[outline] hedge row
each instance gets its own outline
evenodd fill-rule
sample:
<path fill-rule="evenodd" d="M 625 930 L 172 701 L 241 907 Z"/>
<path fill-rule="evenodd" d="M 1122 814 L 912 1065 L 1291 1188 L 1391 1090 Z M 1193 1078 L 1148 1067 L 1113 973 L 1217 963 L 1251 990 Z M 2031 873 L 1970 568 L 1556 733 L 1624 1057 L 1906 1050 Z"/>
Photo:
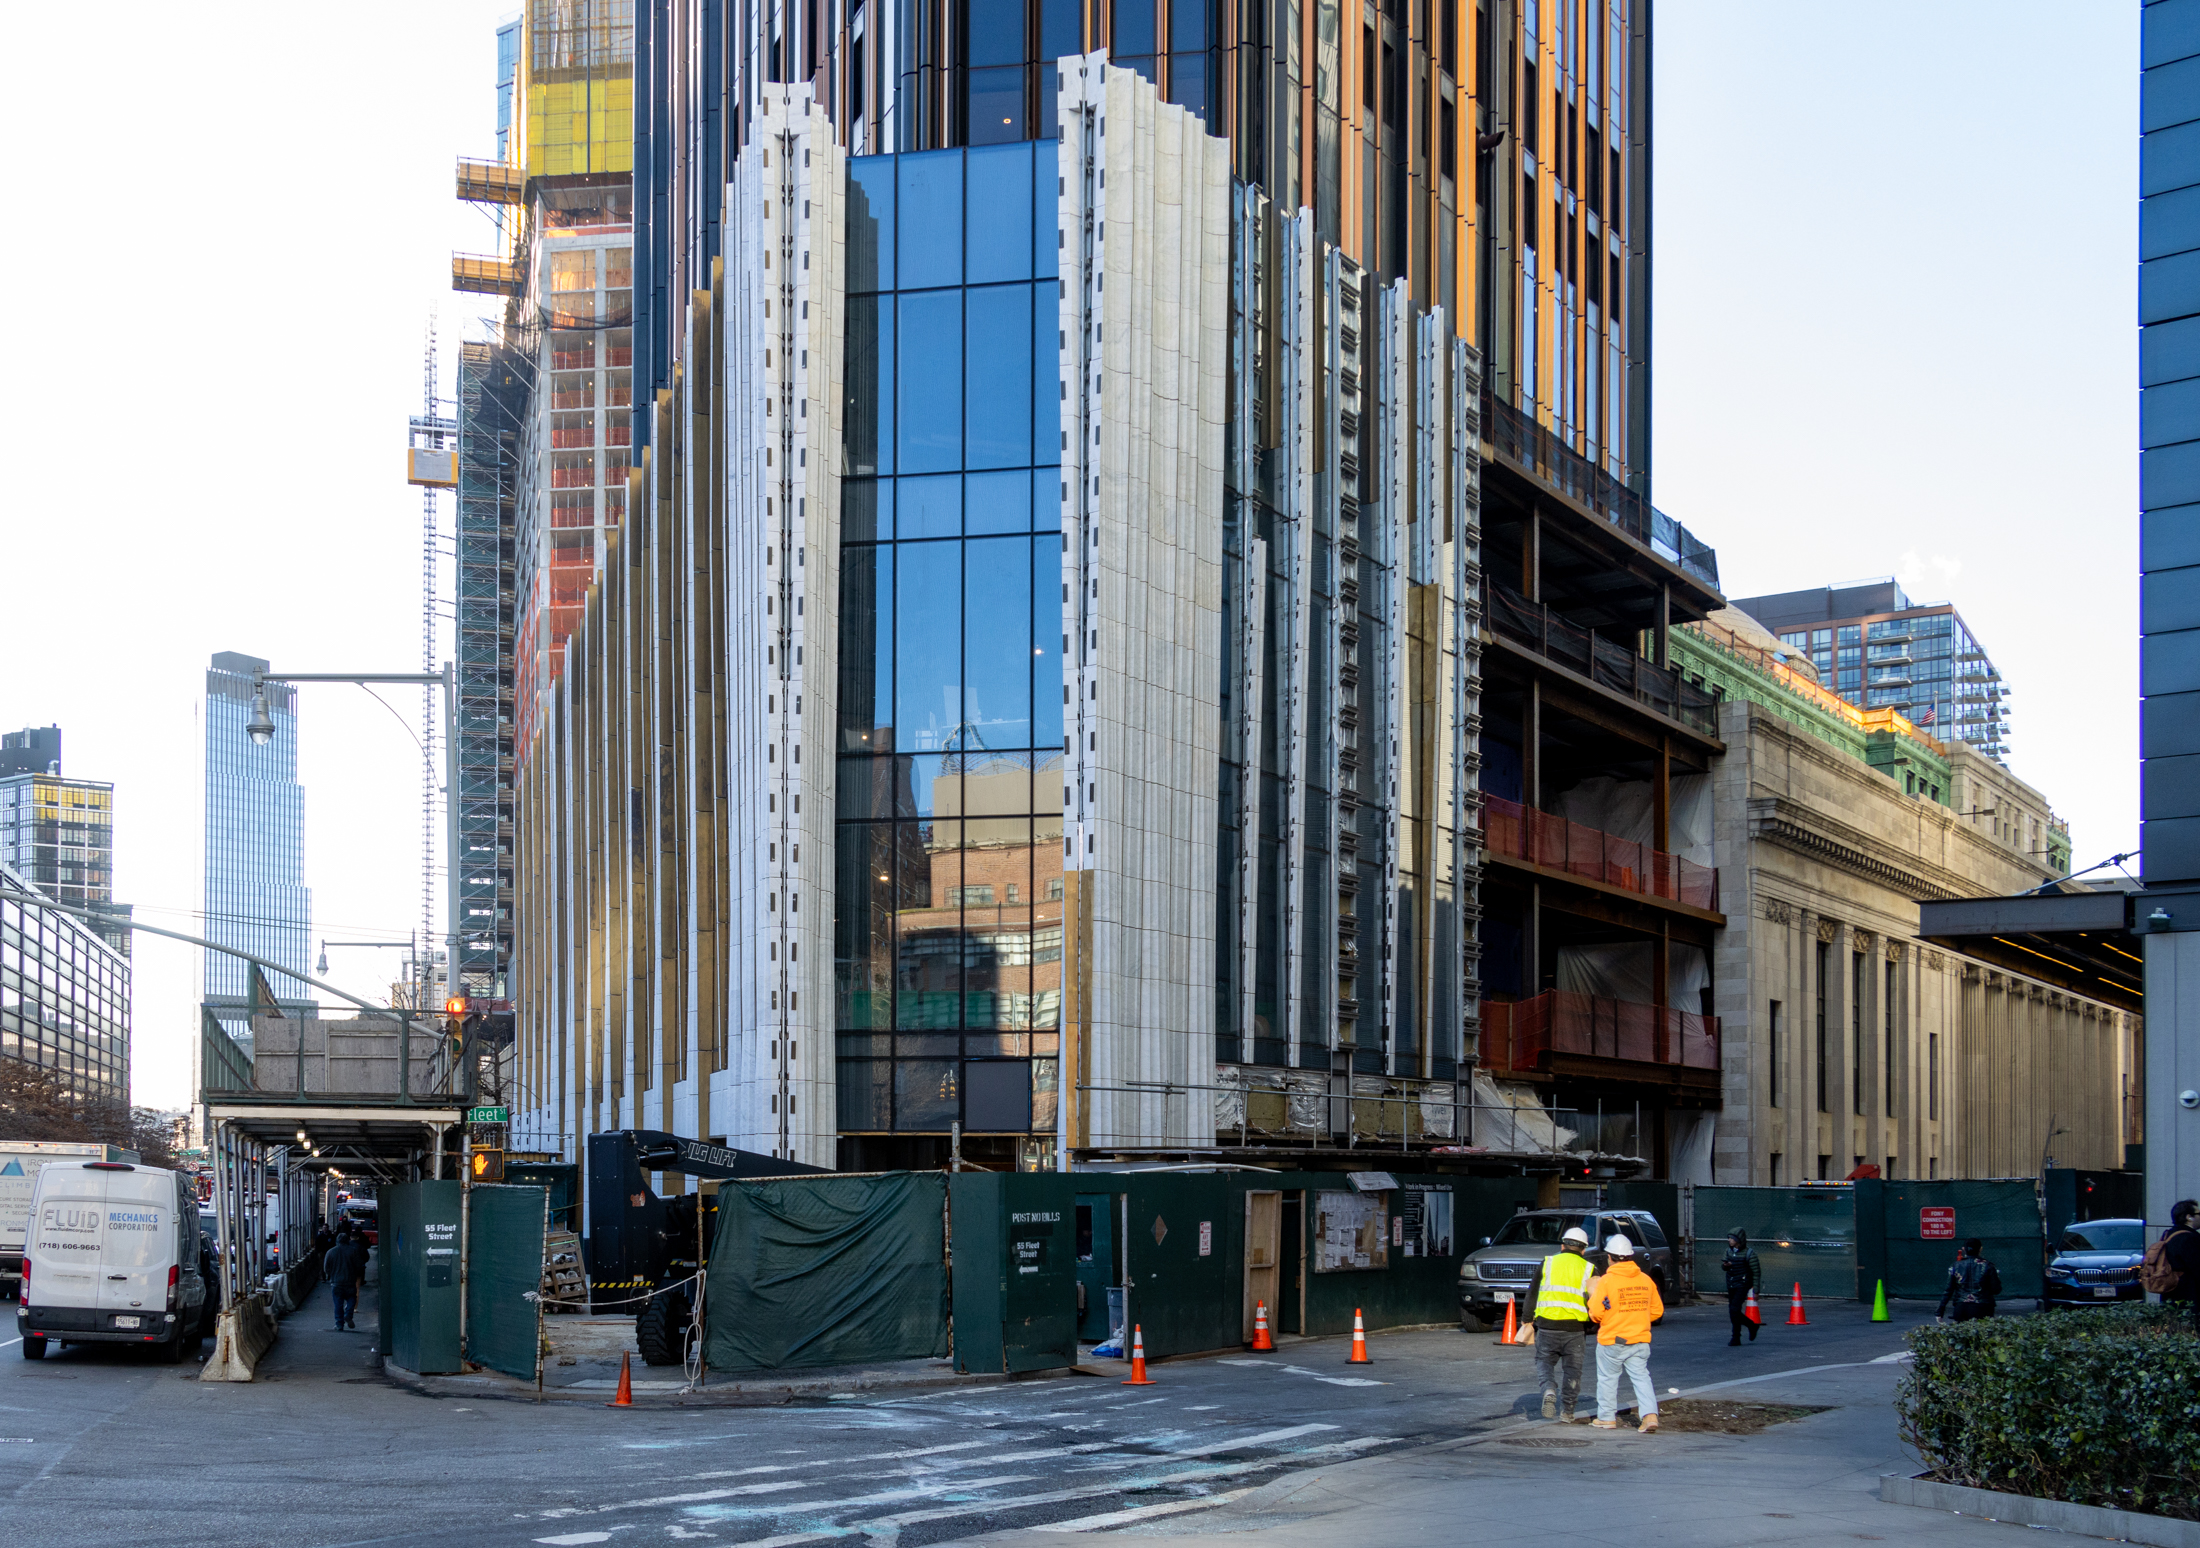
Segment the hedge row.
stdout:
<path fill-rule="evenodd" d="M 2188 1306 L 2129 1305 L 1921 1327 L 1909 1336 L 1915 1362 L 1896 1396 L 1904 1438 L 1917 1449 L 1934 1477 L 1943 1482 L 2200 1521 L 2200 1345 Z"/>

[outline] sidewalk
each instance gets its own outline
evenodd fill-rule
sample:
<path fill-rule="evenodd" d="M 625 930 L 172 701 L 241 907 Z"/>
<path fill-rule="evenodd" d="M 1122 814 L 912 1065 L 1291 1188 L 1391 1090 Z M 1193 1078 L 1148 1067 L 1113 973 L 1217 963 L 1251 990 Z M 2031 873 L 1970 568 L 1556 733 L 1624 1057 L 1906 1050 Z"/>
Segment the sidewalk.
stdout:
<path fill-rule="evenodd" d="M 357 1331 L 334 1331 L 331 1293 L 325 1282 L 313 1284 L 301 1305 L 279 1321 L 275 1343 L 257 1365 L 254 1382 L 344 1380 L 372 1374 L 377 1368 L 376 1339 L 379 1311 L 377 1286 L 371 1281 L 362 1287 L 355 1315 Z"/>
<path fill-rule="evenodd" d="M 1485 1435 L 1303 1472 L 1254 1489 L 1223 1493 L 1227 1503 L 1203 1509 L 1182 1501 L 1033 1529 L 962 1538 L 965 1548 L 1059 1548 L 1064 1531 L 1123 1532 L 1165 1537 L 1182 1548 L 1332 1548 L 1336 1543 L 1545 1545 L 1557 1537 L 1724 1548 L 1761 1544 L 1846 1545 L 1863 1540 L 2016 1548 L 2015 1527 L 1880 1502 L 1875 1493 L 1881 1473 L 1917 1470 L 1917 1462 L 1897 1438 L 1892 1400 L 1903 1366 L 1887 1363 L 1807 1370 L 1695 1390 L 1697 1394 L 1760 1403 L 1823 1406 L 1826 1411 L 1743 1435 L 1665 1432 L 1650 1436 L 1529 1420 L 1506 1424 Z"/>

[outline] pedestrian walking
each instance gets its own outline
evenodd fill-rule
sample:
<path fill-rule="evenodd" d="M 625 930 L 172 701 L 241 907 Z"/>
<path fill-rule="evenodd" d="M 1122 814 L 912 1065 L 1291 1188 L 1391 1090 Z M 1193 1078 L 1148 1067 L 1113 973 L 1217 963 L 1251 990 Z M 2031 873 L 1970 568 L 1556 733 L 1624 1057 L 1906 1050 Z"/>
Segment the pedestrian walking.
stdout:
<path fill-rule="evenodd" d="M 336 1330 L 356 1329 L 354 1319 L 360 1286 L 367 1268 L 367 1254 L 364 1246 L 347 1227 L 324 1258 L 324 1276 L 331 1288 Z"/>
<path fill-rule="evenodd" d="M 1993 1316 L 2003 1286 L 1996 1266 L 1983 1258 L 1983 1242 L 1975 1237 L 1964 1243 L 1949 1273 L 1949 1279 L 1935 1317 L 1946 1318 L 1952 1302 L 1954 1321 L 1960 1322 Z"/>
<path fill-rule="evenodd" d="M 2163 1304 L 2187 1303 L 2194 1309 L 2195 1331 L 2200 1333 L 2200 1201 L 2184 1198 L 2171 1206 L 2171 1226 L 2148 1251 L 2139 1273 L 2143 1287 L 2158 1293 Z"/>
<path fill-rule="evenodd" d="M 1590 1243 L 1586 1231 L 1579 1227 L 1569 1227 L 1562 1235 L 1559 1250 L 1545 1259 L 1532 1292 L 1530 1315 L 1535 1328 L 1536 1376 L 1542 1391 L 1542 1417 L 1573 1424 L 1582 1371 L 1582 1360 L 1589 1324 L 1588 1287 L 1594 1271 L 1586 1255 Z"/>
<path fill-rule="evenodd" d="M 1728 1233 L 1726 1250 L 1722 1263 L 1728 1301 L 1731 1333 L 1729 1347 L 1740 1346 L 1745 1327 L 1751 1342 L 1755 1341 L 1759 1325 L 1746 1315 L 1750 1294 L 1762 1289 L 1762 1274 L 1758 1256 L 1749 1246 L 1746 1231 L 1738 1228 Z"/>
<path fill-rule="evenodd" d="M 1591 1427 L 1608 1430 L 1617 1428 L 1619 1385 L 1623 1371 L 1630 1381 L 1636 1398 L 1640 1433 L 1654 1433 L 1658 1428 L 1656 1390 L 1649 1369 L 1652 1324 L 1664 1315 L 1664 1306 L 1656 1285 L 1634 1261 L 1634 1244 L 1626 1236 L 1615 1234 L 1604 1243 L 1611 1267 L 1590 1285 L 1589 1311 L 1598 1328 L 1597 1371 L 1597 1416 Z"/>

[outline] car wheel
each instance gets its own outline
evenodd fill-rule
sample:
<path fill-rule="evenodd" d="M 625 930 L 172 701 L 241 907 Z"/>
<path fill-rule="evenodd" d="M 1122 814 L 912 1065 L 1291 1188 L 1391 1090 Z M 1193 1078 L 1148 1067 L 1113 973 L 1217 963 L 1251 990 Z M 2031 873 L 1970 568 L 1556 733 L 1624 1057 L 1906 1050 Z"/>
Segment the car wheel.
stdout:
<path fill-rule="evenodd" d="M 1463 1308 L 1460 1315 L 1462 1331 L 1469 1333 L 1488 1333 L 1492 1326 L 1491 1322 L 1469 1310 Z"/>
<path fill-rule="evenodd" d="M 42 1360 L 46 1355 L 47 1341 L 44 1337 L 26 1336 L 21 1343 L 22 1357 L 27 1360 Z"/>

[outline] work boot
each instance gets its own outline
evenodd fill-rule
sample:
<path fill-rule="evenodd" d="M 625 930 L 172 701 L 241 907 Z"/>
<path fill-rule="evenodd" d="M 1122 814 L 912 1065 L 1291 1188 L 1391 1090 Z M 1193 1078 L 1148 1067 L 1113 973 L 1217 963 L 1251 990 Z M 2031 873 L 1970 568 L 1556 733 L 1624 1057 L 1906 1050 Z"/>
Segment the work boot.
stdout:
<path fill-rule="evenodd" d="M 1738 1332 L 1735 1332 L 1730 1338 L 1728 1347 L 1739 1347 L 1742 1341 Z"/>
<path fill-rule="evenodd" d="M 1757 1324 L 1753 1323 L 1749 1325 L 1749 1336 L 1750 1342 L 1755 1342 L 1759 1331 Z"/>
<path fill-rule="evenodd" d="M 1569 1425 L 1579 1422 L 1575 1410 L 1570 1405 L 1564 1411 L 1559 1422 Z"/>
<path fill-rule="evenodd" d="M 1557 1415 L 1557 1398 L 1555 1393 L 1547 1391 L 1543 1394 L 1541 1409 L 1542 1417 L 1547 1420 L 1555 1419 Z"/>
<path fill-rule="evenodd" d="M 1658 1429 L 1658 1417 L 1655 1413 L 1644 1416 L 1641 1420 L 1638 1427 L 1638 1433 L 1647 1434 L 1656 1433 Z"/>

